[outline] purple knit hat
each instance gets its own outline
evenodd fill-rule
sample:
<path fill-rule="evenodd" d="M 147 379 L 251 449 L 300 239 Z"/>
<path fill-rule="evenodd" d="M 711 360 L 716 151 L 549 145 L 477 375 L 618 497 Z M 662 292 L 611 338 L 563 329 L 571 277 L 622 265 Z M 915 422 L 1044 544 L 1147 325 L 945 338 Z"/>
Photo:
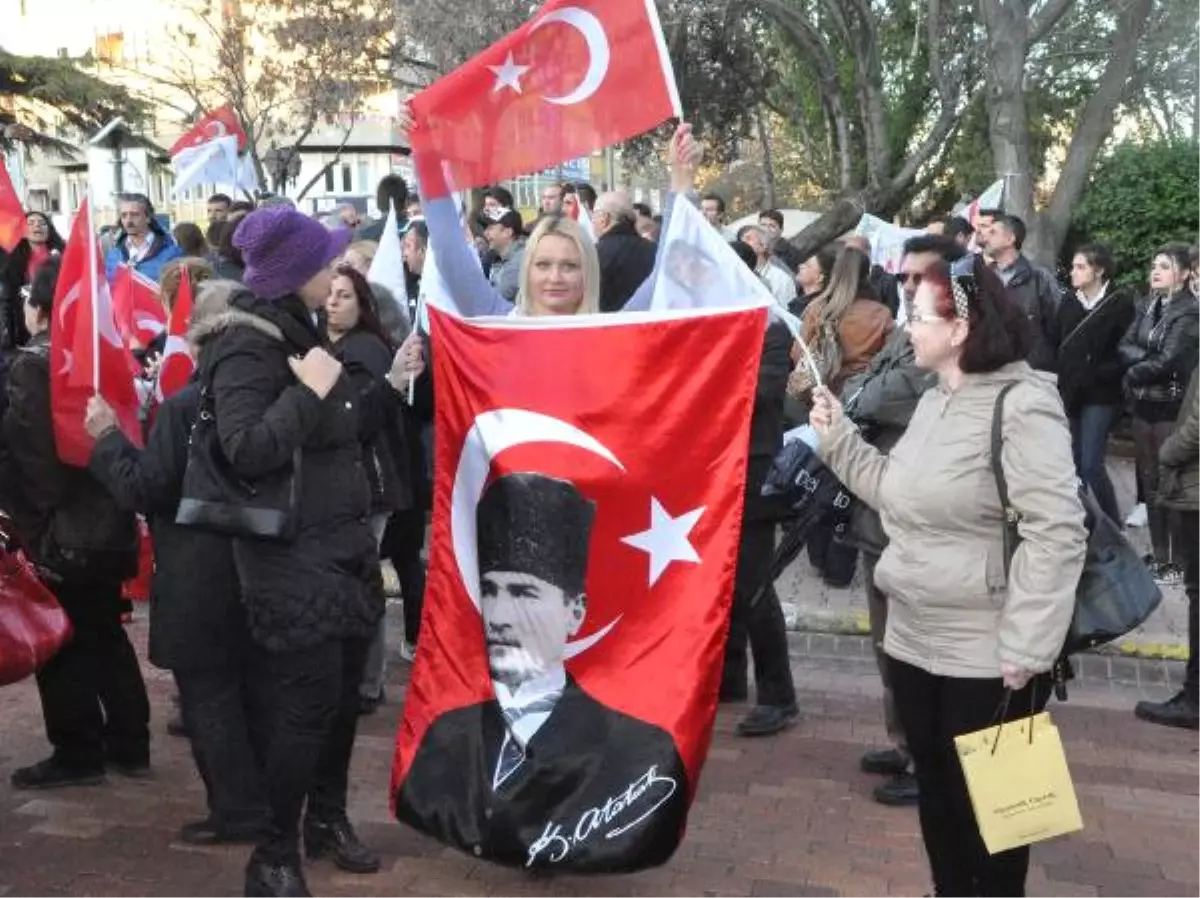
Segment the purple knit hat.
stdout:
<path fill-rule="evenodd" d="M 263 299 L 275 299 L 294 293 L 343 253 L 352 236 L 348 229 L 330 231 L 322 224 L 293 209 L 285 207 L 271 207 L 253 211 L 237 226 L 232 243 L 241 252 L 245 266 L 243 282 L 254 294 Z"/>

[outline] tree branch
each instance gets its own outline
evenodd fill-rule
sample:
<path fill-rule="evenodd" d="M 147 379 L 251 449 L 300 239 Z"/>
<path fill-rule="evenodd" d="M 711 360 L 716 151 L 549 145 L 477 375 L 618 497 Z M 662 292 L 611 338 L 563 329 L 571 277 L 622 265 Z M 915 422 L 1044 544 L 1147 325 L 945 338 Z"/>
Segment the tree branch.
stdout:
<path fill-rule="evenodd" d="M 1120 12 L 1114 31 L 1109 60 L 1097 86 L 1085 104 L 1067 151 L 1065 164 L 1059 177 L 1048 209 L 1042 218 L 1045 234 L 1041 246 L 1043 255 L 1047 260 L 1055 256 L 1065 235 L 1071 212 L 1076 204 L 1099 150 L 1112 131 L 1114 111 L 1122 96 L 1126 82 L 1135 63 L 1138 44 L 1146 27 L 1154 0 L 1131 0 Z"/>
<path fill-rule="evenodd" d="M 1033 17 L 1031 22 L 1027 45 L 1032 46 L 1045 38 L 1074 4 L 1076 0 L 1046 0 L 1045 4 Z"/>

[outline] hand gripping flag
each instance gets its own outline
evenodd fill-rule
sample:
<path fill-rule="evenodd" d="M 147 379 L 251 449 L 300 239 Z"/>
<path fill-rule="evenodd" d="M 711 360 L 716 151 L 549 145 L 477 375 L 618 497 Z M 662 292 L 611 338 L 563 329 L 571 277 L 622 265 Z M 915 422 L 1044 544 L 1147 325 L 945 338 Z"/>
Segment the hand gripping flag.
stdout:
<path fill-rule="evenodd" d="M 186 334 L 191 320 L 194 304 L 193 289 L 187 265 L 181 268 L 181 280 L 171 312 L 167 330 L 168 334 L 158 373 L 156 388 L 156 398 L 160 402 L 173 395 L 185 386 L 193 373 L 195 366 L 186 341 Z"/>
<path fill-rule="evenodd" d="M 147 346 L 163 331 L 167 324 L 167 313 L 162 303 L 159 285 L 127 263 L 116 267 L 111 286 L 113 308 L 120 334 L 125 344 Z"/>
<path fill-rule="evenodd" d="M 138 417 L 139 403 L 131 372 L 137 366 L 118 332 L 100 250 L 91 227 L 90 204 L 86 201 L 75 218 L 63 256 L 52 310 L 50 364 L 51 400 L 56 448 L 62 462 L 82 467 L 87 465 L 94 442 L 83 426 L 88 397 L 99 393 L 115 411 L 122 431 L 138 447 L 142 442 Z"/>
<path fill-rule="evenodd" d="M 629 871 L 665 862 L 678 845 L 711 738 L 738 550 L 750 422 L 768 298 L 754 308 L 576 317 L 465 320 L 430 306 L 436 393 L 436 475 L 431 556 L 420 647 L 405 706 L 393 773 L 393 800 L 398 819 L 478 857 L 510 866 L 576 872 Z"/>
<path fill-rule="evenodd" d="M 444 194 L 446 181 L 459 190 L 494 183 L 518 174 L 542 170 L 644 132 L 681 113 L 679 99 L 654 0 L 549 0 L 526 24 L 412 98 L 415 125 L 411 137 L 422 195 L 430 197 Z"/>

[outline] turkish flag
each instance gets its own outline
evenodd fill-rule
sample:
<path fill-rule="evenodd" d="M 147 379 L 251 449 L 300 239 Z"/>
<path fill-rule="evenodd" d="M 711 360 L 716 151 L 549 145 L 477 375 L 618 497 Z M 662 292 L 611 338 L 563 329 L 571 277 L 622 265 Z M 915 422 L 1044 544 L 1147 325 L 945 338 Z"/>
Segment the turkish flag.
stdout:
<path fill-rule="evenodd" d="M 237 136 L 238 152 L 244 151 L 249 141 L 237 114 L 230 104 L 226 104 L 218 109 L 201 117 L 194 125 L 173 144 L 168 155 L 174 157 L 182 151 L 226 136 Z"/>
<path fill-rule="evenodd" d="M 25 235 L 26 217 L 2 157 L 0 159 L 0 249 L 10 253 Z"/>
<path fill-rule="evenodd" d="M 430 566 L 417 657 L 405 702 L 392 776 L 393 807 L 400 820 L 478 857 L 505 865 L 582 872 L 628 871 L 666 862 L 682 838 L 688 805 L 695 793 L 714 723 L 739 541 L 750 423 L 766 309 L 470 322 L 430 306 L 436 392 L 436 460 Z"/>
<path fill-rule="evenodd" d="M 94 442 L 83 427 L 88 398 L 98 392 L 115 411 L 122 431 L 136 446 L 142 446 L 138 399 L 131 372 L 137 366 L 118 332 L 99 246 L 90 227 L 91 216 L 86 199 L 75 219 L 62 259 L 53 306 L 50 361 L 52 411 L 56 446 L 60 459 L 67 464 L 86 467 Z"/>
<path fill-rule="evenodd" d="M 526 24 L 412 98 L 414 122 L 411 138 L 422 195 L 430 196 L 495 183 L 516 175 L 541 170 L 640 134 L 681 113 L 678 94 L 654 0 L 549 0 Z"/>
<path fill-rule="evenodd" d="M 181 281 L 171 312 L 167 330 L 168 334 L 164 351 L 159 367 L 156 389 L 156 396 L 160 402 L 176 393 L 186 385 L 194 371 L 195 365 L 186 341 L 186 334 L 191 320 L 194 302 L 192 284 L 187 266 L 181 268 Z"/>
<path fill-rule="evenodd" d="M 131 345 L 135 342 L 144 347 L 157 337 L 167 325 L 167 314 L 163 305 L 158 284 L 128 264 L 117 265 L 111 287 L 113 306 L 119 331 L 124 342 Z"/>

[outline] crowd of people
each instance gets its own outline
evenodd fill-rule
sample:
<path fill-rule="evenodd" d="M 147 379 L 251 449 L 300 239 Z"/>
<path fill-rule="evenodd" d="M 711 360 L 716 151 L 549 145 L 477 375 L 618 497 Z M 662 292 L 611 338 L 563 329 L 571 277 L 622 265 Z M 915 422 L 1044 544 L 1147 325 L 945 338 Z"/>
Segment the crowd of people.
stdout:
<path fill-rule="evenodd" d="M 1154 551 L 1146 560 L 1161 583 L 1185 582 L 1189 603 L 1189 663 L 1184 690 L 1164 703 L 1139 703 L 1136 715 L 1151 722 L 1197 728 L 1197 371 L 1200 277 L 1195 249 L 1171 243 L 1153 257 L 1146 297 L 1116 286 L 1112 249 L 1095 243 L 1076 248 L 1068 288 L 1022 253 L 1025 223 L 1000 209 L 938 220 L 906 244 L 898 272 L 872 264 L 869 241 L 853 234 L 800 258 L 776 209 L 729 234 L 722 197 L 692 193 L 701 148 L 685 125 L 671 138 L 672 188 L 659 216 L 618 190 L 598 194 L 586 183 L 546 187 L 536 220 L 527 223 L 502 184 L 482 191 L 467 240 L 450 197 L 418 201 L 398 175 L 380 182 L 375 220 L 363 222 L 353 206 L 316 218 L 277 200 L 256 206 L 213 195 L 206 227 L 184 222 L 166 233 L 145 196 L 122 196 L 119 227 L 104 235 L 109 276 L 126 264 L 156 282 L 169 310 L 186 273 L 197 294 L 187 338 L 197 368 L 187 388 L 145 408 L 146 448 L 135 447 L 101 397 L 91 399 L 85 423 L 96 444 L 87 470 L 62 465 L 55 456 L 49 392 L 48 336 L 62 241 L 45 214 L 29 212 L 25 239 L 0 264 L 5 390 L 0 446 L 0 504 L 73 623 L 75 638 L 36 674 L 51 756 L 11 773 L 18 789 L 101 784 L 107 772 L 137 777 L 151 770 L 150 707 L 134 650 L 121 624 L 121 584 L 137 570 L 136 514 L 148 520 L 156 556 L 150 604 L 149 660 L 174 674 L 184 732 L 207 790 L 207 816 L 181 826 L 185 843 L 251 842 L 245 894 L 307 894 L 299 851 L 359 874 L 379 869 L 378 855 L 358 838 L 347 814 L 348 771 L 359 717 L 384 703 L 387 658 L 413 659 L 420 643 L 434 394 L 416 308 L 428 250 L 465 315 L 578 315 L 647 309 L 675 195 L 688 195 L 780 305 L 799 321 L 798 336 L 777 320 L 765 332 L 751 427 L 745 503 L 720 701 L 756 699 L 736 728 L 740 736 L 773 736 L 800 718 L 780 599 L 765 579 L 779 523 L 759 492 L 788 428 L 807 422 L 820 436 L 819 455 L 860 500 L 845 531 L 820 528 L 809 537 L 808 558 L 832 587 L 848 587 L 860 558 L 892 746 L 865 752 L 862 769 L 889 777 L 875 792 L 884 804 L 917 805 L 937 894 L 1022 894 L 1029 849 L 988 855 L 976 826 L 952 737 L 987 726 L 1002 706 L 1015 716 L 1044 706 L 1073 605 L 1087 535 L 1075 481 L 1082 479 L 1110 518 L 1123 520 L 1104 462 L 1112 432 L 1127 411 Z M 288 539 L 256 542 L 181 525 L 190 442 L 207 439 L 269 509 Z M 989 463 L 992 413 L 1004 394 L 1002 465 L 1023 538 L 1010 559 L 1002 542 L 1004 512 Z M 391 210 L 395 211 L 405 265 L 404 296 L 367 280 Z M 391 559 L 404 603 L 404 641 L 387 645 L 381 560 Z M 153 381 L 163 345 L 136 346 L 146 381 Z"/>

